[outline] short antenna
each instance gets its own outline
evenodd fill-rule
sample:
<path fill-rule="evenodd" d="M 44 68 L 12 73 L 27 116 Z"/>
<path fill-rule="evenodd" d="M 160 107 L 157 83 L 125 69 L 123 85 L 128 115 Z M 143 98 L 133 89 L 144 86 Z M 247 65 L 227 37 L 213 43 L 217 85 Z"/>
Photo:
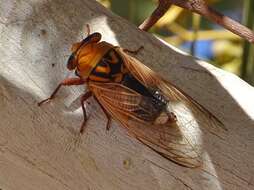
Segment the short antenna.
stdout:
<path fill-rule="evenodd" d="M 88 37 L 90 34 L 90 28 L 89 24 L 86 24 L 86 31 Z"/>

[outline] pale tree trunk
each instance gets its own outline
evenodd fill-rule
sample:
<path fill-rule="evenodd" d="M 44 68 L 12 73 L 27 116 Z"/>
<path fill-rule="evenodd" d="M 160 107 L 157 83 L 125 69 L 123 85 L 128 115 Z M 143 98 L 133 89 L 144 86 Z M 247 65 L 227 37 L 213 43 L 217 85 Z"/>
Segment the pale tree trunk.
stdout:
<path fill-rule="evenodd" d="M 141 190 L 156 189 L 164 190 L 177 189 L 213 190 L 224 189 L 254 189 L 254 89 L 239 78 L 203 62 L 196 60 L 161 42 L 150 34 L 140 31 L 133 25 L 112 13 L 93 0 L 62 1 L 58 0 L 1 0 L 0 5 L 0 156 L 0 190 L 84 190 L 122 190 L 137 189 Z M 106 119 L 102 111 L 92 98 L 87 106 L 89 117 L 86 130 L 83 135 L 79 135 L 79 128 L 83 118 L 79 101 L 80 94 L 85 90 L 84 86 L 79 87 L 63 88 L 55 100 L 41 108 L 37 106 L 37 102 L 47 97 L 61 80 L 68 74 L 65 63 L 70 53 L 70 45 L 84 37 L 84 24 L 90 24 L 92 32 L 96 31 L 102 33 L 103 39 L 113 44 L 132 49 L 136 49 L 142 45 L 144 49 L 136 56 L 144 63 L 159 73 L 184 91 L 209 110 L 223 122 L 227 128 L 226 136 L 222 139 L 212 134 L 202 134 L 204 166 L 197 169 L 189 169 L 175 164 L 163 158 L 133 138 L 128 136 L 125 130 L 114 121 L 110 131 L 105 131 Z"/>

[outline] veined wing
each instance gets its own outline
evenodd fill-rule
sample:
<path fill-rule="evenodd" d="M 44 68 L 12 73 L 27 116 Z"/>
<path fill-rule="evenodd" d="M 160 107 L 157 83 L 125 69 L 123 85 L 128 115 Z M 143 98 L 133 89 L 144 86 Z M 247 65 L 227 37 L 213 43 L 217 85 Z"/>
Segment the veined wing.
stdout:
<path fill-rule="evenodd" d="M 103 83 L 89 82 L 89 87 L 100 103 L 113 118 L 118 121 L 126 128 L 130 135 L 131 135 L 163 156 L 181 165 L 188 167 L 197 167 L 201 165 L 200 156 L 201 147 L 197 138 L 198 134 L 194 131 L 192 120 L 187 118 L 184 124 L 176 122 L 177 123 L 156 124 L 151 120 L 147 119 L 146 115 L 152 115 L 153 111 L 142 107 L 141 101 L 144 101 L 144 97 L 131 89 L 117 83 Z M 176 112 L 177 117 L 179 117 L 178 112 Z"/>
<path fill-rule="evenodd" d="M 189 123 L 195 123 L 201 130 L 205 129 L 214 134 L 218 136 L 222 135 L 227 129 L 225 127 L 214 115 L 201 105 L 194 100 L 189 96 L 175 86 L 169 82 L 163 79 L 157 74 L 149 68 L 133 57 L 127 54 L 120 48 L 116 49 L 122 57 L 125 64 L 128 69 L 137 80 L 147 87 L 154 87 L 159 89 L 168 99 L 170 103 L 172 112 L 178 112 L 179 117 L 178 118 L 178 124 L 183 126 Z M 193 116 L 192 120 L 189 116 L 191 115 Z"/>

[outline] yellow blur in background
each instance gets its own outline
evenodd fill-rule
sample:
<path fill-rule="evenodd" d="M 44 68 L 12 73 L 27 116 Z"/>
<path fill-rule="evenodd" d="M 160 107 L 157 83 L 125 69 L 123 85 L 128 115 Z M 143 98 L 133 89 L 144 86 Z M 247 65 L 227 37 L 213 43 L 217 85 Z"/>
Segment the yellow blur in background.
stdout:
<path fill-rule="evenodd" d="M 223 69 L 236 74 L 251 84 L 254 84 L 254 50 L 253 45 L 251 45 L 238 36 L 211 22 L 199 15 L 190 12 L 176 6 L 171 6 L 167 13 L 148 31 L 151 32 L 165 41 L 193 55 L 194 56 L 207 61 Z M 153 11 L 157 5 L 157 0 L 97 0 L 117 14 L 125 18 L 139 26 Z M 240 22 L 242 22 L 250 28 L 254 28 L 254 10 L 254 0 L 246 0 L 242 1 L 236 0 L 229 1 L 225 0 L 205 0 L 208 4 L 220 12 Z"/>

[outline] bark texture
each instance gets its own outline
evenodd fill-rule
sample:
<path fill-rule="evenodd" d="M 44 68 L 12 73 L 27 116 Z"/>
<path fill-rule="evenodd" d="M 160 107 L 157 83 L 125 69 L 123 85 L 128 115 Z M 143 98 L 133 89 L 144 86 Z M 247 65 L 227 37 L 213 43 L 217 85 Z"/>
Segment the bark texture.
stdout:
<path fill-rule="evenodd" d="M 254 188 L 254 89 L 236 76 L 216 68 L 204 62 L 199 61 L 160 41 L 148 33 L 141 31 L 125 20 L 113 14 L 93 0 L 68 0 L 64 1 L 56 0 L 0 0 L 0 189 L 5 190 L 108 190 L 151 190 L 155 189 L 166 190 L 174 189 L 181 190 L 185 189 L 202 190 L 239 189 L 250 190 Z M 68 74 L 65 63 L 70 53 L 69 49 L 72 43 L 80 40 L 84 35 L 84 28 L 87 23 L 91 25 L 91 30 L 102 33 L 103 40 L 125 48 L 134 49 L 144 45 L 144 49 L 136 57 L 180 88 L 213 113 L 224 123 L 228 130 L 224 138 L 219 138 L 215 135 L 207 133 L 202 134 L 204 167 L 196 169 L 190 169 L 179 166 L 163 158 L 126 134 L 125 130 L 120 127 L 114 121 L 110 131 L 106 131 L 106 117 L 92 98 L 87 105 L 89 116 L 86 130 L 84 135 L 79 135 L 79 128 L 82 121 L 82 112 L 80 107 L 79 98 L 85 88 L 81 87 L 63 88 L 54 101 L 39 108 L 37 102 L 49 96 L 59 82 Z"/>

